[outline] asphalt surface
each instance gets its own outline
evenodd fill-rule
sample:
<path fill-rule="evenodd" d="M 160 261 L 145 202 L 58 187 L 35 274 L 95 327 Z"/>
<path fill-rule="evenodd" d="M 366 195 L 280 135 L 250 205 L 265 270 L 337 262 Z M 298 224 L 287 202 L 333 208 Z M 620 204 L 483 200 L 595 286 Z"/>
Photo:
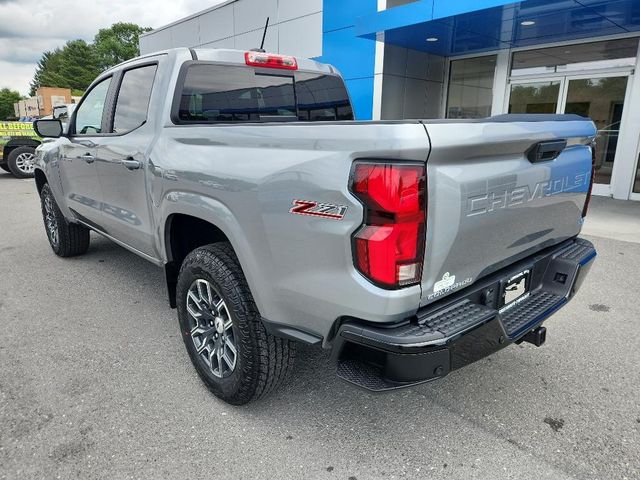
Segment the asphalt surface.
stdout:
<path fill-rule="evenodd" d="M 0 173 L 0 479 L 81 478 L 264 479 L 378 479 L 402 478 L 501 479 L 640 479 L 640 330 L 639 325 L 640 244 L 589 236 L 601 253 L 578 296 L 547 323 L 549 337 L 544 347 L 513 346 L 434 383 L 386 394 L 371 394 L 336 379 L 326 351 L 301 347 L 292 378 L 284 388 L 261 402 L 238 408 L 224 404 L 209 393 L 192 368 L 180 338 L 175 311 L 168 308 L 161 270 L 106 240 L 94 235 L 89 253 L 81 257 L 63 260 L 51 253 L 42 225 L 34 183 Z"/>

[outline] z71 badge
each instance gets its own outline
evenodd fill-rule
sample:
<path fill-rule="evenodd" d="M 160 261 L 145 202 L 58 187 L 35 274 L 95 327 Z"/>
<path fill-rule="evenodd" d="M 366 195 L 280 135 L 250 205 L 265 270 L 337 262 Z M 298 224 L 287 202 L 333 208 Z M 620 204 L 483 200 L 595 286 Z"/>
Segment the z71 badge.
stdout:
<path fill-rule="evenodd" d="M 293 206 L 289 212 L 293 214 L 297 214 L 331 219 L 340 220 L 343 218 L 348 208 L 347 206 L 324 203 L 319 203 L 314 201 L 300 200 L 293 200 Z"/>

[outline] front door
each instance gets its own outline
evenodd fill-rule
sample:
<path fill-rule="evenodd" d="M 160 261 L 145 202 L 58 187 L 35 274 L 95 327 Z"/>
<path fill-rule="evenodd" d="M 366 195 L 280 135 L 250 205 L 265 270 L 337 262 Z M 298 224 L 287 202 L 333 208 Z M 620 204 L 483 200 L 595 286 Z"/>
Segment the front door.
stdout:
<path fill-rule="evenodd" d="M 85 96 L 77 109 L 74 123 L 70 126 L 69 139 L 61 148 L 61 163 L 63 189 L 69 206 L 80 219 L 93 226 L 100 226 L 101 210 L 101 191 L 98 179 L 96 162 L 97 148 L 96 143 L 103 134 L 103 120 L 107 98 L 111 83 L 110 77 L 96 84 Z"/>
<path fill-rule="evenodd" d="M 608 74 L 555 77 L 528 81 L 518 81 L 511 84 L 509 99 L 509 113 L 524 113 L 575 114 L 592 118 L 598 130 L 596 141 L 596 166 L 594 194 L 610 195 L 612 179 L 615 173 L 615 162 L 618 151 L 618 141 L 629 80 L 629 74 Z"/>

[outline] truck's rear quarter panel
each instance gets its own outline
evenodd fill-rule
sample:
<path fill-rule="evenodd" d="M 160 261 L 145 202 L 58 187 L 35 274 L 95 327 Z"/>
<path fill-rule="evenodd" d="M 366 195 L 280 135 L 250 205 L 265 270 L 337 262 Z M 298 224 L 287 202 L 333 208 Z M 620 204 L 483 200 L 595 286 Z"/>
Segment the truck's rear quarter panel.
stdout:
<path fill-rule="evenodd" d="M 349 177 L 354 159 L 386 159 L 425 162 L 429 151 L 429 141 L 423 126 L 418 122 L 354 122 L 322 123 L 309 124 L 220 125 L 210 126 L 167 126 L 155 150 L 163 178 L 161 213 L 164 219 L 177 212 L 197 215 L 219 226 L 233 242 L 262 316 L 273 322 L 294 325 L 300 329 L 326 337 L 335 320 L 343 315 L 383 322 L 400 320 L 416 311 L 420 304 L 421 290 L 419 285 L 395 291 L 383 290 L 367 281 L 353 266 L 350 236 L 363 222 L 362 204 L 349 192 Z M 345 206 L 347 210 L 342 221 L 289 213 L 294 200 L 308 200 Z"/>

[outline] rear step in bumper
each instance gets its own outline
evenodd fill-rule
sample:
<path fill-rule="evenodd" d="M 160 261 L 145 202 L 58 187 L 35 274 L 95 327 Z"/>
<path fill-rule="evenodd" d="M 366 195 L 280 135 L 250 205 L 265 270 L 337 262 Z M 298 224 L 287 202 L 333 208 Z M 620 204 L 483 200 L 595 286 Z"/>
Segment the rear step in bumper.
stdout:
<path fill-rule="evenodd" d="M 546 329 L 539 327 L 548 317 L 567 303 L 580 287 L 596 255 L 596 250 L 590 242 L 577 238 L 547 249 L 478 281 L 473 285 L 437 303 L 419 310 L 416 316 L 401 324 L 382 326 L 350 319 L 341 325 L 334 344 L 334 355 L 338 358 L 337 373 L 340 378 L 372 391 L 391 390 L 434 380 L 487 356 L 513 343 L 529 342 L 539 346 L 545 341 Z M 504 286 L 509 279 L 525 270 L 529 270 L 528 293 L 505 309 L 501 305 Z"/>

